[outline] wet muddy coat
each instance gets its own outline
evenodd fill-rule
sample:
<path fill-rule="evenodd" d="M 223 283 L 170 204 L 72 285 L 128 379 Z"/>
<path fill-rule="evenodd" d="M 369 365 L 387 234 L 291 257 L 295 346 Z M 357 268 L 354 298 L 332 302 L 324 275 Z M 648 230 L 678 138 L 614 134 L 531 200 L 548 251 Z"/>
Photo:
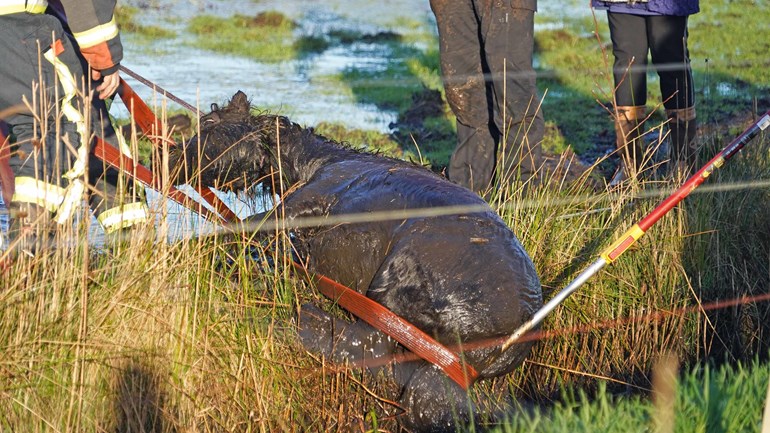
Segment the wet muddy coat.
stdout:
<path fill-rule="evenodd" d="M 239 92 L 225 109 L 218 109 L 201 119 L 202 154 L 198 155 L 198 137 L 191 139 L 185 155 L 171 155 L 177 166 L 207 167 L 200 175 L 203 185 L 228 184 L 236 190 L 283 172 L 285 185 L 298 187 L 282 201 L 289 227 L 303 218 L 467 205 L 484 208 L 471 214 L 408 218 L 352 224 L 346 223 L 292 230 L 298 255 L 309 260 L 309 268 L 372 298 L 446 345 L 467 344 L 510 334 L 542 305 L 541 287 L 533 263 L 512 231 L 479 196 L 420 166 L 403 161 L 356 151 L 314 134 L 282 117 L 269 115 L 251 116 L 245 95 Z M 465 392 L 437 367 L 421 361 L 399 364 L 388 370 L 403 389 L 398 401 L 407 412 L 399 418 L 412 431 L 453 431 L 456 419 L 464 420 L 471 416 Z M 387 357 L 402 350 L 400 345 L 362 321 L 350 323 L 331 317 L 316 307 L 305 305 L 300 314 L 300 337 L 307 348 L 338 362 Z M 523 343 L 500 356 L 497 345 L 465 351 L 462 356 L 485 378 L 503 375 L 519 365 L 531 347 Z"/>

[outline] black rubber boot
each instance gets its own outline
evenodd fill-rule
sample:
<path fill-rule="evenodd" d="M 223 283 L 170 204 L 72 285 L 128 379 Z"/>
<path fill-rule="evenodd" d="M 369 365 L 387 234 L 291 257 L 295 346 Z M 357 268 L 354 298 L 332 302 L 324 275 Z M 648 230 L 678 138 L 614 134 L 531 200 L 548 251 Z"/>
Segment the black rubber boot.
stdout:
<path fill-rule="evenodd" d="M 670 149 L 670 158 L 672 167 L 683 167 L 688 173 L 695 169 L 697 161 L 697 148 L 695 140 L 697 129 L 695 107 L 682 109 L 666 110 L 666 114 L 669 120 L 670 140 L 671 144 Z"/>

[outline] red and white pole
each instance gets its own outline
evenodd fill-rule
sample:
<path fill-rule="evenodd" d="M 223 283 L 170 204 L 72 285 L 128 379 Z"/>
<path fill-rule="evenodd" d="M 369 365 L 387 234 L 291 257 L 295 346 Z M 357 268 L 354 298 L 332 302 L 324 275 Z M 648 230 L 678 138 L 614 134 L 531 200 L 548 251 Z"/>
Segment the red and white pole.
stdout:
<path fill-rule="evenodd" d="M 537 325 L 569 296 L 606 265 L 612 263 L 640 238 L 645 234 L 648 229 L 699 186 L 715 171 L 720 168 L 752 139 L 770 126 L 770 111 L 768 111 L 728 145 L 711 160 L 692 176 L 678 189 L 641 220 L 627 231 L 617 240 L 601 253 L 600 257 L 581 273 L 568 285 L 558 293 L 534 314 L 531 319 L 520 326 L 501 346 L 501 351 L 505 351 L 526 333 Z"/>

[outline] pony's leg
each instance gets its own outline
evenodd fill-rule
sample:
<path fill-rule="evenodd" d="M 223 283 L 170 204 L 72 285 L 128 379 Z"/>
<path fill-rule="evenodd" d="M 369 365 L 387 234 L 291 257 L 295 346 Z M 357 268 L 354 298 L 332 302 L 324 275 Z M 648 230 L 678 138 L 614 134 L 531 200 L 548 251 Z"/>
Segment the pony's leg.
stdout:
<path fill-rule="evenodd" d="M 470 422 L 471 418 L 477 411 L 476 406 L 469 397 L 468 393 L 456 383 L 450 379 L 436 366 L 423 362 L 411 375 L 403 385 L 403 392 L 398 402 L 405 411 L 400 423 L 410 431 L 429 432 L 455 432 L 459 426 L 465 426 Z"/>
<path fill-rule="evenodd" d="M 404 350 L 391 338 L 362 321 L 350 322 L 334 318 L 327 313 L 310 304 L 306 304 L 301 307 L 299 323 L 299 336 L 304 347 L 309 351 L 323 355 L 329 360 L 336 363 L 362 363 L 374 373 L 383 371 L 394 379 L 402 391 L 398 404 L 406 411 L 399 418 L 400 422 L 411 431 L 428 432 L 455 432 L 457 426 L 467 424 L 472 414 L 476 413 L 476 406 L 470 402 L 468 395 L 462 388 L 446 376 L 438 367 L 421 360 L 405 362 L 393 356 L 403 354 Z"/>
<path fill-rule="evenodd" d="M 322 355 L 336 363 L 363 363 L 372 370 L 377 371 L 380 367 L 385 366 L 393 360 L 391 356 L 397 351 L 397 343 L 388 336 L 362 321 L 350 322 L 335 318 L 311 304 L 304 304 L 301 309 L 299 319 L 299 336 L 304 347 L 308 350 Z"/>

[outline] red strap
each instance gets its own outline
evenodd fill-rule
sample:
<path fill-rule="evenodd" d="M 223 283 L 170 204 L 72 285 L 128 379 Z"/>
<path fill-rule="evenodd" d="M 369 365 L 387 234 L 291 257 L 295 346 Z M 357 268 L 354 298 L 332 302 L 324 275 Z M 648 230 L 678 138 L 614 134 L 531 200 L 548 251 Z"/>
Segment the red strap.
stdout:
<path fill-rule="evenodd" d="M 442 369 L 450 378 L 466 390 L 474 383 L 479 375 L 471 365 L 463 362 L 458 355 L 410 323 L 377 302 L 349 288 L 322 275 L 310 273 L 307 269 L 297 262 L 292 262 L 296 270 L 307 279 L 316 283 L 319 291 L 362 320 L 388 335 L 406 347 L 420 357 Z"/>
<path fill-rule="evenodd" d="M 164 142 L 162 135 L 162 128 L 161 124 L 153 112 L 142 99 L 138 96 L 128 84 L 121 78 L 118 92 L 125 105 L 133 116 L 135 122 L 142 132 L 158 147 L 162 146 Z M 195 187 L 196 191 L 222 215 L 225 220 L 232 220 L 236 217 L 232 210 L 216 196 L 212 189 L 204 187 Z M 166 140 L 167 143 L 174 145 L 173 140 Z"/>
<path fill-rule="evenodd" d="M 158 146 L 162 144 L 160 137 L 162 130 L 162 126 L 154 114 L 146 104 L 121 77 L 118 93 L 126 107 L 133 116 L 133 120 L 139 128 L 154 144 Z"/>

